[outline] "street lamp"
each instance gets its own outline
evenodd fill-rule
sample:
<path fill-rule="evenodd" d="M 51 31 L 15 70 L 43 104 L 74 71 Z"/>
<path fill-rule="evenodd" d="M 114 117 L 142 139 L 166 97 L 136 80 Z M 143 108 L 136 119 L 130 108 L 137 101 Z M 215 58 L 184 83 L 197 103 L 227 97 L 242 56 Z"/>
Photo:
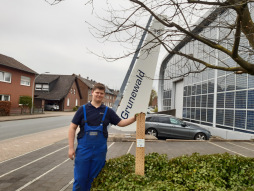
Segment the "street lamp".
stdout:
<path fill-rule="evenodd" d="M 33 82 L 32 93 L 32 101 L 31 114 L 35 113 L 34 112 L 34 96 L 35 86 L 35 82 L 38 77 L 43 74 L 47 74 L 51 72 L 45 72 L 43 73 L 42 73 L 36 76 Z"/>

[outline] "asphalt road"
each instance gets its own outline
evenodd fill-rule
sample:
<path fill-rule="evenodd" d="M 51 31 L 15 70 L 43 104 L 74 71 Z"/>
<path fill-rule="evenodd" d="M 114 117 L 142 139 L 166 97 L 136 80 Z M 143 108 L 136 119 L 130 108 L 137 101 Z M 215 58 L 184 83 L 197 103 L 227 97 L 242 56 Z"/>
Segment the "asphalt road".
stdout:
<path fill-rule="evenodd" d="M 30 119 L 22 120 L 8 121 L 4 122 L 0 122 L 0 141 L 3 140 L 16 137 L 39 132 L 48 130 L 62 127 L 67 126 L 69 125 L 73 117 L 74 116 L 70 116 L 66 115 L 68 116 L 58 116 L 43 118 Z"/>
<path fill-rule="evenodd" d="M 27 191 L 72 191 L 73 175 L 73 161 L 67 158 L 67 152 L 68 148 L 67 139 L 65 139 L 49 146 L 45 147 L 15 158 L 0 163 L 0 190 L 17 191 Z M 201 154 L 227 153 L 240 155 L 246 157 L 254 157 L 254 142 L 215 142 L 185 141 L 174 142 L 158 141 L 156 142 L 145 142 L 145 153 L 157 152 L 161 154 L 167 154 L 169 158 L 172 158 L 186 154 L 190 155 L 193 153 L 197 152 Z M 135 142 L 108 142 L 108 148 L 107 159 L 114 158 L 129 153 L 135 155 Z"/>

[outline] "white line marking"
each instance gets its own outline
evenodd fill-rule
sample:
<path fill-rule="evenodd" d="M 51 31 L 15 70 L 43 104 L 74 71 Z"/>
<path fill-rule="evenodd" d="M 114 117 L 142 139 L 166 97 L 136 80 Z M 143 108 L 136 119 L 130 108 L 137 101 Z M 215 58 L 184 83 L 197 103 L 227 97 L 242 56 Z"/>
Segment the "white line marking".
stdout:
<path fill-rule="evenodd" d="M 1 178 L 9 174 L 18 170 L 27 166 L 40 160 L 44 158 L 57 152 L 67 147 L 68 147 L 68 145 L 66 146 L 61 148 L 46 155 L 37 159 L 26 164 L 20 167 L 10 171 L 0 176 L 0 178 Z"/>
<path fill-rule="evenodd" d="M 53 168 L 49 170 L 43 174 L 34 179 L 18 189 L 15 191 L 21 191 L 22 190 L 33 183 L 38 180 L 42 177 L 49 173 L 55 169 L 63 164 L 69 160 L 71 160 L 69 158 L 67 159 Z"/>
<path fill-rule="evenodd" d="M 128 150 L 126 154 L 128 154 L 130 151 L 134 143 L 133 141 L 132 143 Z"/>
<path fill-rule="evenodd" d="M 18 156 L 5 160 L 1 162 L 0 163 L 0 164 L 8 161 L 14 159 L 28 154 L 39 150 L 52 145 L 56 143 L 54 143 L 37 149 L 35 150 L 33 150 L 24 154 Z"/>
<path fill-rule="evenodd" d="M 254 151 L 254 150 L 241 146 L 230 142 L 227 143 L 229 143 L 236 146 L 246 149 L 252 151 Z"/>
<path fill-rule="evenodd" d="M 249 144 L 253 146 L 254 144 L 246 142 L 243 143 Z"/>
<path fill-rule="evenodd" d="M 245 155 L 241 154 L 226 148 L 216 144 L 212 142 L 208 142 L 208 143 L 213 144 L 228 151 L 235 153 L 244 157 L 247 157 Z"/>
<path fill-rule="evenodd" d="M 60 191 L 65 191 L 74 181 L 74 179 L 72 179 L 68 184 L 63 187 Z"/>
<path fill-rule="evenodd" d="M 114 142 L 108 146 L 108 150 L 111 146 L 113 146 L 115 142 Z"/>

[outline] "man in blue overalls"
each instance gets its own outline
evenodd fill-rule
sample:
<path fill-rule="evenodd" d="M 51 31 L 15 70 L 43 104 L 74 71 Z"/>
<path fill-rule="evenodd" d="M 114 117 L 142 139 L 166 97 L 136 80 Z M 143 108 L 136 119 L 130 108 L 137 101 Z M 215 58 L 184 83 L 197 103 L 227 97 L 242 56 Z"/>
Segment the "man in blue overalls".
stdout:
<path fill-rule="evenodd" d="M 92 92 L 92 101 L 83 106 L 79 108 L 74 117 L 70 125 L 68 137 L 69 139 L 69 153 L 68 151 L 69 158 L 73 160 L 75 156 L 73 191 L 89 191 L 93 180 L 99 173 L 105 164 L 107 149 L 107 140 L 108 134 L 107 127 L 109 124 L 117 125 L 121 127 L 127 126 L 135 121 L 135 116 L 127 119 L 122 119 L 111 109 L 102 104 L 103 99 L 105 95 L 105 85 L 98 83 L 94 85 Z M 81 127 L 77 137 L 78 144 L 75 152 L 74 145 L 75 133 L 78 126 Z"/>

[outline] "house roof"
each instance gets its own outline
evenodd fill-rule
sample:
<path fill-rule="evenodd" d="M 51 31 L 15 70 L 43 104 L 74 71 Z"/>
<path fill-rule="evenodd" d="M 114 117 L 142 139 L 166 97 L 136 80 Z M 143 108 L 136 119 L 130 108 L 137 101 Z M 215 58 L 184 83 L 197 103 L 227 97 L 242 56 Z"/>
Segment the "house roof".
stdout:
<path fill-rule="evenodd" d="M 37 74 L 37 72 L 36 72 L 23 64 L 16 60 L 10 57 L 6 56 L 2 54 L 0 54 L 0 65 L 1 65 L 15 69 L 23 71 L 34 74 Z"/>
<path fill-rule="evenodd" d="M 97 83 L 98 82 L 84 78 L 80 76 L 76 76 L 83 81 L 91 90 L 96 82 Z M 114 94 L 106 85 L 105 93 L 110 94 Z"/>
<path fill-rule="evenodd" d="M 54 81 L 60 77 L 60 75 L 48 75 L 42 74 L 37 77 L 35 82 L 38 83 L 44 84 L 48 84 Z"/>
<path fill-rule="evenodd" d="M 36 79 L 35 83 L 50 83 L 56 80 L 56 81 L 53 88 L 52 86 L 52 90 L 48 92 L 49 91 L 35 91 L 35 97 L 36 99 L 55 100 L 60 100 L 64 98 L 69 92 L 71 88 L 73 83 L 75 82 L 76 76 L 68 75 L 41 75 Z M 79 87 L 78 86 L 78 91 L 81 97 L 81 95 L 79 89 Z"/>

